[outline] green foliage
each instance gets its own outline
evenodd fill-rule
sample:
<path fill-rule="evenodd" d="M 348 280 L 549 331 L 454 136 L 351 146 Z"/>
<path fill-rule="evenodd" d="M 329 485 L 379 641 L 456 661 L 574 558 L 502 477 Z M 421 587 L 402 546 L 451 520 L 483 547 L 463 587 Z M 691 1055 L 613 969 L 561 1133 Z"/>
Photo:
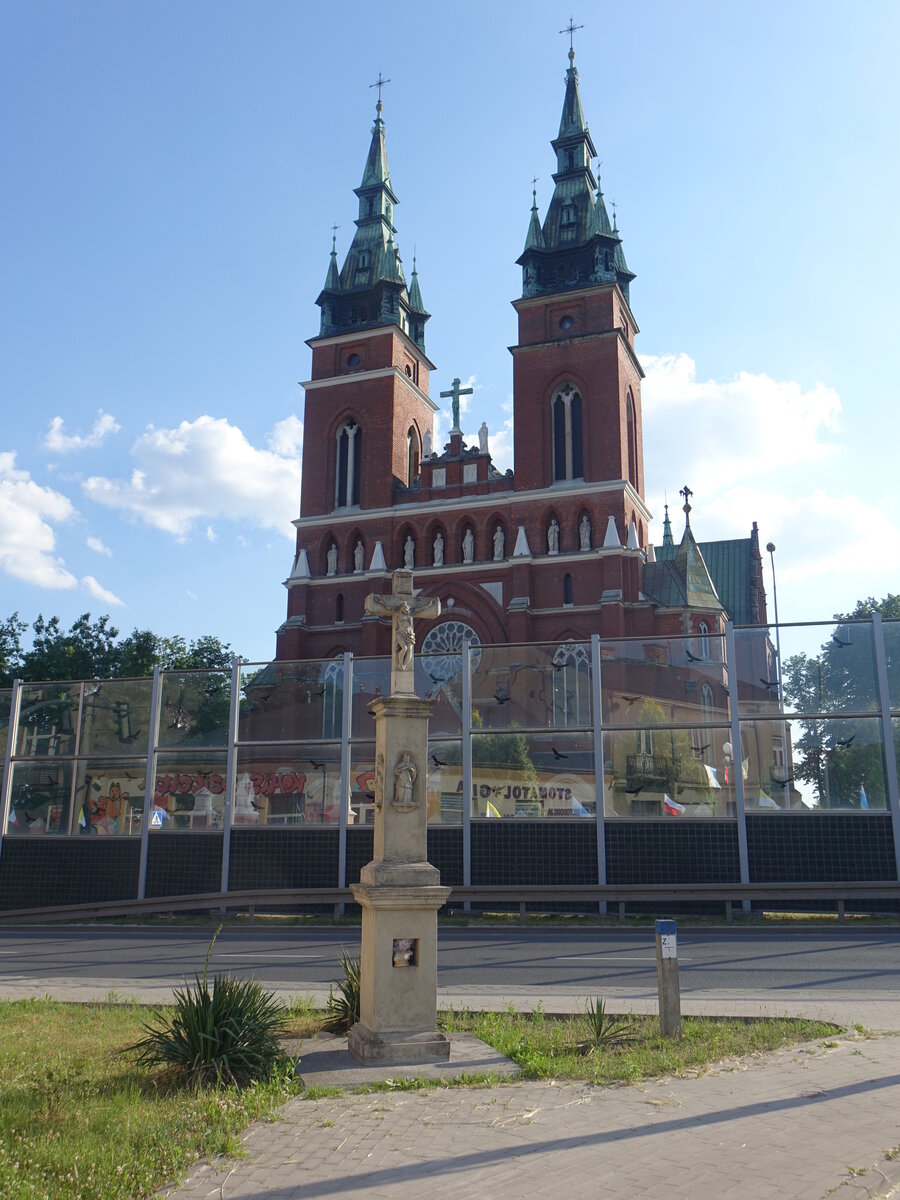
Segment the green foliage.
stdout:
<path fill-rule="evenodd" d="M 606 1011 L 605 1002 L 601 997 L 594 1001 L 587 1000 L 585 1009 L 590 1031 L 590 1039 L 588 1045 L 588 1053 L 619 1043 L 634 1040 L 638 1035 L 638 1022 L 632 1014 L 610 1014 Z"/>
<path fill-rule="evenodd" d="M 65 630 L 58 615 L 45 619 L 41 613 L 32 625 L 32 645 L 23 650 L 22 637 L 29 626 L 14 613 L 0 624 L 0 687 L 9 686 L 15 677 L 30 681 L 55 681 L 139 677 L 151 674 L 157 664 L 165 670 L 231 670 L 232 647 L 208 634 L 188 642 L 181 636 L 166 639 L 148 630 L 135 630 L 126 638 L 119 640 L 119 630 L 111 624 L 108 613 L 92 621 L 90 612 L 76 618 L 69 630 Z"/>
<path fill-rule="evenodd" d="M 279 1039 L 286 1033 L 288 1012 L 282 1004 L 256 981 L 215 974 L 211 990 L 208 984 L 208 966 L 211 950 L 221 929 L 221 924 L 209 944 L 203 978 L 195 977 L 195 985 L 175 990 L 174 1013 L 160 1012 L 145 1027 L 146 1035 L 132 1047 L 141 1066 L 169 1068 L 181 1081 L 192 1087 L 234 1085 L 244 1087 L 290 1066 Z"/>
<path fill-rule="evenodd" d="M 333 985 L 330 989 L 326 1013 L 325 1028 L 334 1033 L 347 1033 L 353 1025 L 359 1021 L 360 1013 L 360 960 L 349 956 L 346 950 L 342 950 L 340 962 L 344 978 L 338 982 L 336 994 Z"/>
<path fill-rule="evenodd" d="M 811 785 L 818 803 L 825 807 L 860 808 L 860 794 L 864 786 L 870 807 L 885 806 L 885 782 L 880 734 L 872 721 L 845 719 L 816 719 L 817 712 L 876 712 L 878 705 L 871 626 L 852 623 L 869 621 L 874 611 L 886 618 L 900 617 L 900 594 L 888 594 L 882 602 L 871 598 L 860 600 L 850 614 L 834 614 L 840 623 L 815 657 L 803 653 L 792 656 L 784 663 L 784 689 L 786 705 L 811 716 L 797 720 L 793 742 L 793 776 Z M 900 691 L 900 656 L 891 655 L 889 644 L 888 667 L 892 695 Z"/>

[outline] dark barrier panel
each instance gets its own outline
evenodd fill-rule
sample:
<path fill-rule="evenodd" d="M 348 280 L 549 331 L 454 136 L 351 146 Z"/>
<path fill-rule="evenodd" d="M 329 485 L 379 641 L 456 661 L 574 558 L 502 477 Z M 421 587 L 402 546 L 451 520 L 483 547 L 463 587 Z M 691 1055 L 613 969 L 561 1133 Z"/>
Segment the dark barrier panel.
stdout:
<path fill-rule="evenodd" d="M 138 839 L 95 837 L 70 838 L 35 837 L 4 839 L 0 861 L 0 909 L 9 909 L 133 899 L 137 897 L 140 845 Z"/>
<path fill-rule="evenodd" d="M 374 827 L 364 826 L 348 827 L 347 834 L 346 863 L 346 881 L 348 886 L 359 882 L 360 869 L 371 860 L 373 855 L 374 835 Z M 335 872 L 335 881 L 337 877 Z"/>
<path fill-rule="evenodd" d="M 221 881 L 221 865 L 223 834 L 219 833 L 163 833 L 150 836 L 149 845 L 146 888 L 146 898 L 219 891 Z"/>
<path fill-rule="evenodd" d="M 335 827 L 307 827 L 287 829 L 262 829 L 234 828 L 231 835 L 229 889 L 235 891 L 269 888 L 276 889 L 335 888 L 337 884 L 339 830 Z"/>
<path fill-rule="evenodd" d="M 740 881 L 737 824 L 730 821 L 703 820 L 680 822 L 674 818 L 667 820 L 637 820 L 607 821 L 606 826 L 607 882 L 613 884 L 728 883 Z"/>
<path fill-rule="evenodd" d="M 463 840 L 461 827 L 445 826 L 431 826 L 427 832 L 428 860 L 439 869 L 441 876 L 441 884 L 445 886 L 463 885 Z"/>
<path fill-rule="evenodd" d="M 831 882 L 896 880 L 896 874 L 890 813 L 821 813 L 815 812 L 767 816 L 747 815 L 747 826 L 750 882 Z"/>
<path fill-rule="evenodd" d="M 597 839 L 596 826 L 593 821 L 572 821 L 558 822 L 546 819 L 539 821 L 492 820 L 473 822 L 471 828 L 472 886 L 537 885 L 588 885 L 597 883 Z"/>

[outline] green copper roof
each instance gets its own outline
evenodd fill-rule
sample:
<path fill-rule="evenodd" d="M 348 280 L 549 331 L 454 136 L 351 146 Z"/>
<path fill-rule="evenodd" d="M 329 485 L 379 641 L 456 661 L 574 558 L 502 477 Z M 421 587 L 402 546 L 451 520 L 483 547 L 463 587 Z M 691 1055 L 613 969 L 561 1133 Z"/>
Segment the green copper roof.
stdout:
<path fill-rule="evenodd" d="M 423 302 L 418 277 L 416 263 L 416 257 L 414 254 L 413 263 L 413 267 L 409 290 L 409 303 L 411 310 L 420 313 L 426 312 Z"/>
<path fill-rule="evenodd" d="M 674 560 L 674 567 L 680 578 L 684 580 L 684 589 L 688 606 L 694 608 L 722 608 L 721 603 L 705 562 L 688 523 Z"/>
<path fill-rule="evenodd" d="M 754 620 L 751 600 L 752 538 L 701 542 L 697 545 L 722 607 L 736 624 L 751 624 Z M 655 547 L 656 563 L 645 566 L 644 592 L 660 603 L 664 602 L 653 589 L 661 586 L 652 572 L 649 579 L 645 572 L 651 568 L 674 566 L 674 559 L 677 551 L 671 536 L 671 526 L 666 512 L 663 544 Z M 668 525 L 668 541 L 665 533 Z M 665 572 L 656 572 L 661 577 Z"/>
<path fill-rule="evenodd" d="M 569 50 L 569 67 L 566 74 L 566 90 L 557 140 L 577 136 L 588 133 L 588 129 L 584 116 L 578 89 L 578 72 L 574 65 L 575 55 L 574 49 Z"/>
<path fill-rule="evenodd" d="M 323 290 L 335 292 L 340 290 L 340 277 L 337 263 L 336 244 L 336 233 L 333 233 L 333 242 L 328 270 Z"/>
<path fill-rule="evenodd" d="M 538 210 L 536 199 L 536 190 L 534 190 L 530 222 L 525 244 L 525 250 L 532 249 L 544 249 L 544 240 Z"/>
<path fill-rule="evenodd" d="M 669 515 L 668 505 L 666 502 L 664 510 L 665 511 L 663 527 L 663 548 L 672 548 L 672 553 L 671 557 L 674 557 L 674 542 Z"/>
<path fill-rule="evenodd" d="M 372 138 L 360 188 L 363 189 L 384 184 L 390 187 L 390 179 L 385 140 L 385 126 L 381 115 L 383 108 L 380 98 L 376 105 L 376 117 L 372 132 Z"/>
<path fill-rule="evenodd" d="M 601 187 L 599 177 L 595 202 L 595 212 L 594 231 L 597 233 L 611 235 L 612 231 Z"/>

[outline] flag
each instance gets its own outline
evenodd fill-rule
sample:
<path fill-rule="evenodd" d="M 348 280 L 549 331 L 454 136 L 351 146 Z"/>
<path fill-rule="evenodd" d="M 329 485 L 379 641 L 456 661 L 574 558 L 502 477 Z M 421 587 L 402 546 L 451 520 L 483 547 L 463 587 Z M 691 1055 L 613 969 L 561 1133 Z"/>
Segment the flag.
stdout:
<path fill-rule="evenodd" d="M 743 780 L 747 780 L 749 776 L 749 757 L 742 761 L 742 776 Z"/>
<path fill-rule="evenodd" d="M 868 798 L 863 784 L 860 785 L 860 805 L 861 809 L 868 810 L 869 806 Z"/>
<path fill-rule="evenodd" d="M 716 768 L 706 765 L 705 764 L 705 769 L 708 779 L 708 787 L 720 790 L 721 786 L 717 778 Z"/>
<path fill-rule="evenodd" d="M 686 807 L 671 798 L 668 794 L 664 794 L 664 810 L 665 814 L 674 816 L 683 815 L 686 811 Z"/>
<path fill-rule="evenodd" d="M 493 804 L 489 801 L 487 801 L 485 815 L 486 817 L 501 818 L 501 814 Z"/>
<path fill-rule="evenodd" d="M 572 811 L 573 815 L 589 817 L 591 814 L 577 798 L 573 797 L 572 802 Z"/>

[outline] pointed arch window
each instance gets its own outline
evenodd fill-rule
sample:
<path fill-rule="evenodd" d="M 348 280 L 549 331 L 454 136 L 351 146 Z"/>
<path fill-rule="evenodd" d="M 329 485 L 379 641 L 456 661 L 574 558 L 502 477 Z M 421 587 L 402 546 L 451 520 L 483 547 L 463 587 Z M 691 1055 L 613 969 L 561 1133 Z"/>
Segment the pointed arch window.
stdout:
<path fill-rule="evenodd" d="M 588 726 L 591 722 L 590 699 L 590 663 L 588 653 L 584 645 L 568 641 L 560 646 L 553 657 L 553 722 L 555 727 Z"/>
<path fill-rule="evenodd" d="M 342 733 L 342 718 L 344 673 L 342 656 L 338 656 L 325 667 L 322 678 L 323 686 L 323 712 L 322 735 L 323 739 L 333 739 L 340 738 Z"/>
<path fill-rule="evenodd" d="M 571 574 L 566 573 L 564 577 L 563 586 L 563 604 L 566 606 L 572 606 L 574 602 L 573 595 L 573 583 Z"/>
<path fill-rule="evenodd" d="M 712 689 L 709 684 L 705 683 L 701 686 L 700 697 L 701 714 L 704 720 L 709 721 L 713 719 L 715 703 Z"/>
<path fill-rule="evenodd" d="M 637 458 L 636 420 L 633 396 L 629 388 L 626 400 L 628 471 L 628 479 L 634 487 L 638 489 Z"/>
<path fill-rule="evenodd" d="M 710 630 L 707 622 L 704 620 L 699 622 L 697 630 L 698 634 L 697 643 L 697 650 L 698 656 L 702 659 L 710 659 L 710 643 L 709 636 Z"/>
<path fill-rule="evenodd" d="M 583 474 L 582 409 L 581 395 L 566 383 L 554 397 L 552 403 L 553 463 L 553 482 L 582 478 Z"/>
<path fill-rule="evenodd" d="M 344 619 L 344 598 L 342 593 L 338 593 L 335 602 L 335 624 L 343 623 Z"/>
<path fill-rule="evenodd" d="M 336 466 L 335 507 L 343 507 L 360 504 L 360 484 L 362 453 L 362 436 L 360 426 L 351 418 L 342 425 L 337 433 Z"/>
<path fill-rule="evenodd" d="M 412 488 L 419 473 L 420 450 L 418 433 L 414 425 L 409 427 L 407 434 L 407 486 Z M 411 374 L 409 366 L 407 366 L 407 374 Z"/>

